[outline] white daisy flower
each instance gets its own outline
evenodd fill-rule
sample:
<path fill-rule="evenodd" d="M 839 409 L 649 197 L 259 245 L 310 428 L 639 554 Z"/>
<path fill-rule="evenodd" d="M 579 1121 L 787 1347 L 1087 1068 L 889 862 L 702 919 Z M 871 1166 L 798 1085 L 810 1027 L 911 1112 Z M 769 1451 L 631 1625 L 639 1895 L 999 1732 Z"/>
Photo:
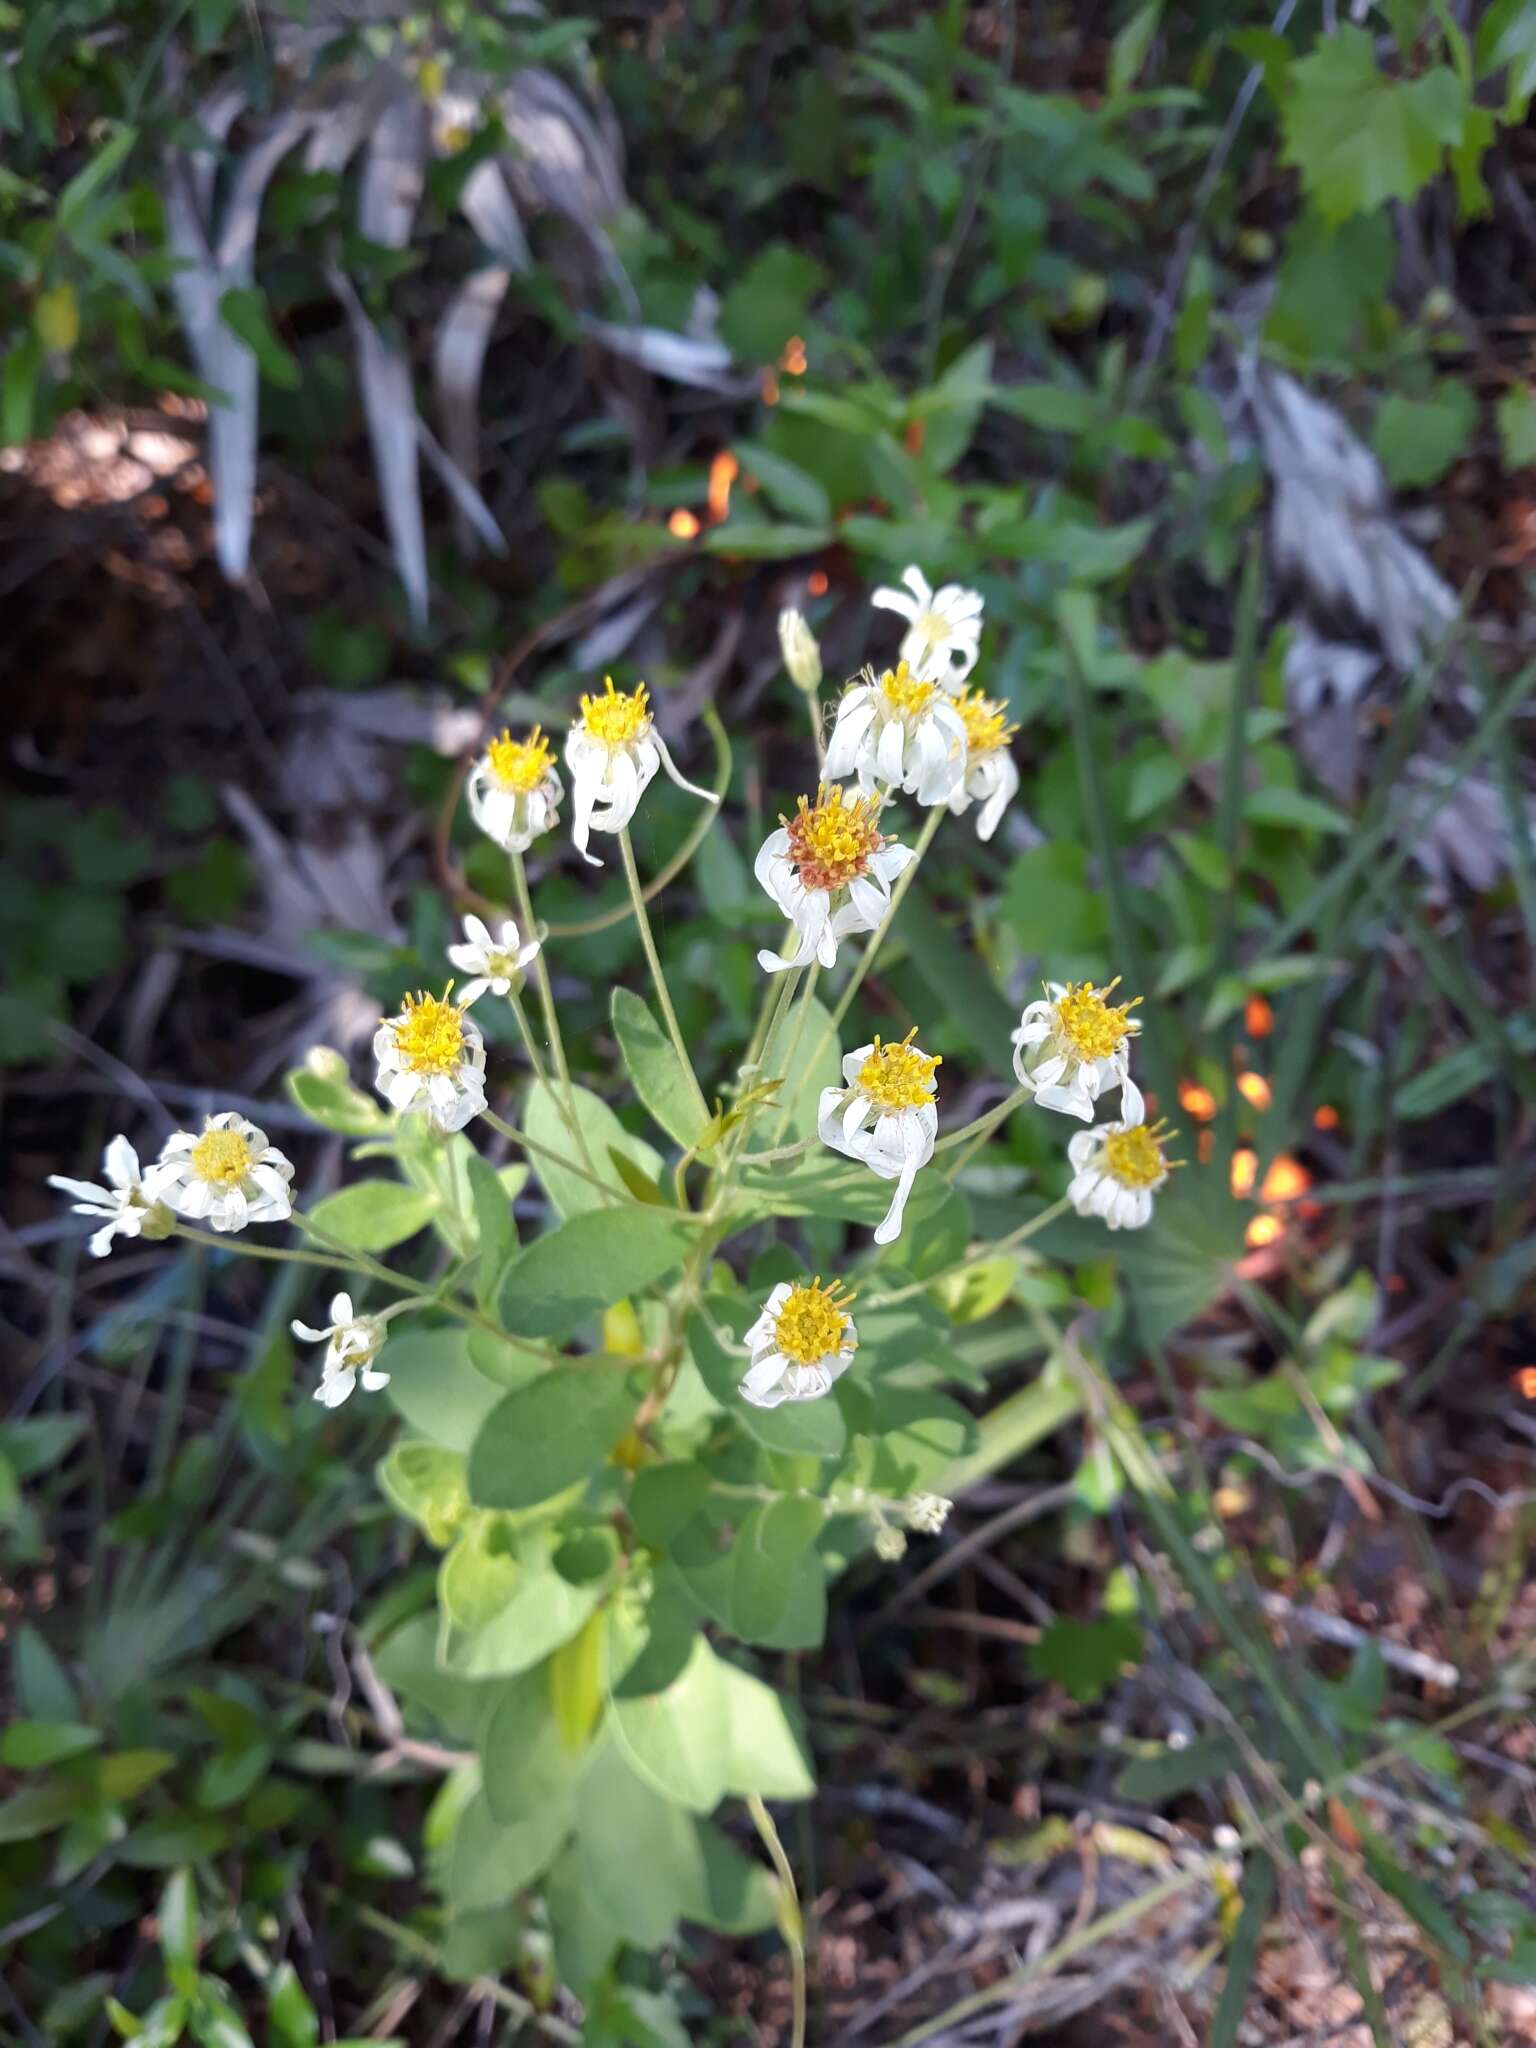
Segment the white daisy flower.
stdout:
<path fill-rule="evenodd" d="M 537 839 L 556 826 L 564 790 L 546 739 L 536 725 L 525 740 L 514 740 L 508 728 L 492 741 L 472 765 L 467 784 L 467 797 L 474 821 L 495 843 L 510 852 L 523 853 Z"/>
<path fill-rule="evenodd" d="M 808 694 L 818 690 L 823 674 L 819 644 L 804 616 L 797 609 L 787 608 L 780 612 L 777 624 L 778 636 L 786 669 L 797 688 Z"/>
<path fill-rule="evenodd" d="M 1078 1215 L 1099 1217 L 1112 1229 L 1139 1229 L 1151 1220 L 1154 1193 L 1163 1186 L 1176 1162 L 1168 1158 L 1166 1148 L 1174 1134 L 1165 1130 L 1162 1120 L 1151 1126 L 1142 1121 L 1143 1107 L 1138 1090 L 1133 1104 L 1134 1115 L 1073 1136 L 1067 1149 L 1074 1174 L 1067 1195 Z"/>
<path fill-rule="evenodd" d="M 992 837 L 1006 807 L 1019 790 L 1019 775 L 1008 746 L 1018 727 L 1007 722 L 1006 705 L 967 685 L 954 700 L 954 709 L 964 725 L 966 738 L 965 771 L 947 799 L 950 811 L 961 816 L 975 804 L 980 804 L 976 827 L 978 839 L 984 842 Z"/>
<path fill-rule="evenodd" d="M 900 1235 L 904 1209 L 917 1172 L 933 1156 L 937 1126 L 935 1070 L 942 1056 L 927 1056 L 913 1042 L 916 1026 L 902 1042 L 882 1045 L 879 1039 L 843 1056 L 844 1086 L 823 1089 L 818 1103 L 818 1135 L 827 1146 L 867 1165 L 879 1178 L 898 1181 L 886 1216 L 874 1232 L 875 1243 L 885 1245 Z"/>
<path fill-rule="evenodd" d="M 805 1401 L 822 1397 L 853 1362 L 858 1335 L 847 1309 L 852 1299 L 837 1283 L 823 1289 L 819 1276 L 809 1284 L 781 1283 L 772 1290 L 758 1319 L 745 1336 L 751 1363 L 738 1388 L 744 1400 L 768 1409 L 787 1401 Z"/>
<path fill-rule="evenodd" d="M 450 1001 L 451 986 L 441 999 L 422 993 L 405 998 L 401 1013 L 381 1021 L 373 1040 L 373 1053 L 378 1066 L 374 1085 L 396 1112 L 424 1114 L 433 1127 L 444 1134 L 459 1131 L 486 1108 L 484 1041 L 478 1027 L 466 1015 L 467 1003 Z"/>
<path fill-rule="evenodd" d="M 217 1232 L 237 1232 L 251 1223 L 283 1221 L 290 1216 L 293 1164 L 268 1141 L 264 1132 L 233 1110 L 207 1118 L 201 1135 L 178 1131 L 166 1141 L 158 1161 L 145 1176 L 146 1191 L 189 1221 L 205 1221 Z"/>
<path fill-rule="evenodd" d="M 611 677 L 607 677 L 604 695 L 582 694 L 580 718 L 569 729 L 564 756 L 572 777 L 572 836 L 578 850 L 591 865 L 603 864 L 586 850 L 591 830 L 618 833 L 628 826 L 648 785 L 662 765 L 678 787 L 710 803 L 717 801 L 713 793 L 693 785 L 680 774 L 651 717 L 645 683 L 629 693 L 616 691 Z"/>
<path fill-rule="evenodd" d="M 137 1153 L 124 1135 L 115 1136 L 106 1146 L 102 1157 L 106 1187 L 59 1175 L 48 1175 L 48 1184 L 73 1197 L 72 1211 L 104 1220 L 89 1240 L 88 1249 L 94 1257 L 105 1257 L 115 1236 L 138 1237 L 158 1206 L 154 1195 L 147 1190 Z M 169 1227 L 169 1213 L 161 1208 L 161 1220 Z"/>
<path fill-rule="evenodd" d="M 1119 977 L 1107 985 L 1046 983 L 1047 996 L 1027 1004 L 1012 1038 L 1014 1070 L 1021 1086 L 1031 1090 L 1038 1105 L 1092 1121 L 1098 1095 L 1127 1081 L 1131 1038 L 1139 1032 L 1141 1024 L 1128 1013 L 1142 1000 L 1112 1006 L 1105 1000 L 1118 985 Z"/>
<path fill-rule="evenodd" d="M 381 1319 L 355 1316 L 350 1294 L 341 1291 L 330 1301 L 331 1324 L 317 1329 L 295 1320 L 289 1325 L 294 1335 L 305 1341 L 326 1344 L 320 1383 L 313 1396 L 329 1408 L 339 1406 L 353 1392 L 360 1375 L 365 1391 L 377 1391 L 389 1383 L 390 1374 L 373 1369 L 372 1363 L 384 1344 L 387 1327 Z"/>
<path fill-rule="evenodd" d="M 879 804 L 864 795 L 846 800 L 841 786 L 820 787 L 814 807 L 802 796 L 796 814 L 766 838 L 754 864 L 754 875 L 795 927 L 799 943 L 787 959 L 762 949 L 757 956 L 760 966 L 771 973 L 808 964 L 814 958 L 827 967 L 834 965 L 841 937 L 877 928 L 890 902 L 891 885 L 915 856 L 913 850 L 881 835 L 878 824 Z"/>
<path fill-rule="evenodd" d="M 940 681 L 915 677 L 904 660 L 878 677 L 868 669 L 841 698 L 824 766 L 828 779 L 840 779 L 854 773 L 866 794 L 882 783 L 914 796 L 920 805 L 931 806 L 950 801 L 967 772 L 966 727 Z"/>
<path fill-rule="evenodd" d="M 919 677 L 934 679 L 952 690 L 962 682 L 978 659 L 984 601 L 979 593 L 951 583 L 935 591 L 917 566 L 910 566 L 901 575 L 907 591 L 885 587 L 875 590 L 870 601 L 876 606 L 893 610 L 910 621 L 900 647 L 900 656 Z"/>
<path fill-rule="evenodd" d="M 478 916 L 471 914 L 463 918 L 464 943 L 448 946 L 446 955 L 456 968 L 475 977 L 466 984 L 459 998 L 460 1008 L 470 1005 L 488 990 L 500 997 L 521 986 L 522 971 L 540 952 L 540 941 L 533 939 L 523 945 L 514 920 L 504 920 L 496 937 Z"/>

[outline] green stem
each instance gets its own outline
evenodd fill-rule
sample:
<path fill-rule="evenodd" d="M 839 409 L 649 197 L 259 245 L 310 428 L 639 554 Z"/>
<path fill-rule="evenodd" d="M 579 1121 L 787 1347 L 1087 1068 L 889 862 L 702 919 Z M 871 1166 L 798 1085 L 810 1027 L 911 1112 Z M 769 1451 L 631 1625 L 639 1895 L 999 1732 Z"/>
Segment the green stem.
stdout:
<path fill-rule="evenodd" d="M 625 826 L 618 834 L 624 870 L 631 897 L 638 929 L 669 1037 L 692 1090 L 701 1119 L 707 1120 L 709 1111 L 676 1016 L 665 974 L 656 945 L 640 882 L 629 829 Z"/>
<path fill-rule="evenodd" d="M 886 911 L 864 950 L 847 985 L 832 1012 L 831 1023 L 834 1030 L 840 1025 L 865 977 L 868 973 L 945 814 L 944 805 L 931 806 L 928 817 L 914 846 L 914 857 L 898 877 L 892 889 Z"/>
<path fill-rule="evenodd" d="M 593 1166 L 585 1135 L 577 1118 L 572 1084 L 545 956 L 542 945 L 533 962 L 546 1029 L 559 1085 L 566 1123 L 587 1168 L 591 1170 Z M 511 876 L 524 942 L 540 936 L 534 914 L 522 853 L 513 852 L 510 857 Z"/>
<path fill-rule="evenodd" d="M 507 999 L 514 1016 L 521 1040 L 537 1081 L 547 1087 L 547 1072 L 533 1036 L 526 1010 L 519 991 L 514 987 L 509 989 Z"/>
<path fill-rule="evenodd" d="M 796 1077 L 796 1063 L 820 972 L 819 962 L 813 962 L 806 973 L 800 992 L 797 1016 L 782 1065 L 782 1074 L 792 1087 Z M 774 1130 L 774 1145 L 781 1143 L 794 1108 L 793 1096 L 789 1094 L 780 1106 L 780 1115 Z M 807 1061 L 808 1067 L 820 1050 L 819 1043 Z M 765 1043 L 765 1056 L 769 1048 Z"/>
<path fill-rule="evenodd" d="M 936 1144 L 935 1153 L 963 1143 L 965 1148 L 949 1168 L 945 1177 L 952 1181 L 958 1178 L 985 1140 L 1025 1102 L 1030 1099 L 1030 1091 L 1020 1087 L 1000 1104 L 973 1122 Z"/>
<path fill-rule="evenodd" d="M 772 1862 L 780 1884 L 779 1911 L 780 1928 L 789 1951 L 792 1971 L 792 2021 L 791 2048 L 805 2048 L 807 2023 L 807 1981 L 803 1918 L 793 1872 L 774 1823 L 760 1795 L 753 1793 L 748 1796 L 747 1805 L 755 1826 Z"/>
<path fill-rule="evenodd" d="M 566 1156 L 534 1140 L 488 1108 L 481 1112 L 481 1119 L 514 1144 L 536 1159 L 548 1159 L 570 1174 L 598 1190 L 610 1202 L 617 1203 L 633 1199 L 610 1183 L 603 1180 L 594 1173 L 577 1166 Z"/>
<path fill-rule="evenodd" d="M 888 1294 L 877 1297 L 863 1304 L 866 1310 L 886 1308 L 916 1297 L 942 1282 L 990 1260 L 1004 1255 L 1059 1218 L 1071 1206 L 1067 1197 L 1062 1198 L 1029 1219 L 1003 1238 L 978 1248 L 961 1259 L 931 1275 Z"/>
<path fill-rule="evenodd" d="M 214 1234 L 177 1222 L 173 1235 L 208 1248 L 228 1251 L 240 1256 L 275 1262 L 307 1265 L 331 1270 L 352 1271 L 351 1262 L 307 1252 L 236 1241 L 232 1234 Z"/>

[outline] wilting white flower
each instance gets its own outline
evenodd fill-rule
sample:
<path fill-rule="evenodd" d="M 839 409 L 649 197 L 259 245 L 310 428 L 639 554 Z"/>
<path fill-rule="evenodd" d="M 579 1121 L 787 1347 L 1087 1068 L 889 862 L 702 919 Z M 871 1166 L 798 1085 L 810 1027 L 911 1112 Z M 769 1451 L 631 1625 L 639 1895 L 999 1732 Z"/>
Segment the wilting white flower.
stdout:
<path fill-rule="evenodd" d="M 88 1249 L 94 1257 L 105 1257 L 115 1236 L 138 1237 L 155 1210 L 157 1198 L 147 1190 L 137 1154 L 125 1136 L 117 1135 L 106 1146 L 103 1155 L 103 1172 L 108 1185 L 102 1186 L 59 1175 L 48 1175 L 48 1184 L 73 1197 L 72 1211 L 105 1220 L 89 1239 Z M 169 1227 L 169 1214 L 162 1208 L 161 1218 Z"/>
<path fill-rule="evenodd" d="M 965 771 L 947 801 L 954 815 L 963 815 L 973 804 L 980 804 L 976 826 L 978 839 L 984 842 L 992 837 L 1006 807 L 1019 790 L 1019 775 L 1008 746 L 1017 728 L 1007 722 L 1007 707 L 999 700 L 990 699 L 971 686 L 964 687 L 954 701 L 954 708 L 963 723 L 966 737 Z"/>
<path fill-rule="evenodd" d="M 909 1497 L 904 1505 L 904 1516 L 908 1527 L 918 1533 L 933 1535 L 940 1534 L 954 1503 L 945 1497 L 929 1493 L 924 1493 Z"/>
<path fill-rule="evenodd" d="M 769 1409 L 787 1401 L 805 1401 L 822 1397 L 853 1361 L 857 1345 L 857 1332 L 847 1309 L 850 1299 L 837 1283 L 823 1289 L 819 1276 L 809 1284 L 778 1284 L 770 1293 L 760 1315 L 744 1338 L 751 1362 L 738 1388 L 744 1400 Z"/>
<path fill-rule="evenodd" d="M 870 669 L 843 694 L 824 766 L 830 780 L 855 774 L 866 794 L 882 783 L 915 796 L 919 805 L 930 806 L 950 801 L 965 775 L 967 764 L 966 727 L 940 680 L 915 677 L 904 660 L 878 677 Z"/>
<path fill-rule="evenodd" d="M 618 833 L 627 827 L 647 786 L 662 765 L 677 786 L 710 803 L 718 801 L 713 793 L 693 785 L 680 774 L 650 715 L 647 686 L 642 682 L 632 693 L 618 692 L 608 676 L 604 695 L 582 694 L 580 718 L 569 729 L 564 756 L 572 777 L 572 836 L 577 849 L 591 865 L 603 864 L 587 851 L 590 831 Z"/>
<path fill-rule="evenodd" d="M 901 575 L 907 591 L 884 587 L 873 592 L 872 604 L 898 612 L 910 622 L 901 644 L 900 656 L 917 676 L 937 680 L 952 689 L 960 684 L 978 659 L 984 601 L 979 593 L 951 583 L 935 591 L 917 566 L 909 566 Z"/>
<path fill-rule="evenodd" d="M 819 644 L 804 616 L 797 609 L 787 608 L 780 612 L 777 624 L 779 639 L 786 669 L 797 687 L 808 694 L 819 688 L 823 674 Z"/>
<path fill-rule="evenodd" d="M 317 1329 L 294 1319 L 290 1326 L 294 1335 L 308 1342 L 327 1344 L 320 1381 L 313 1396 L 329 1408 L 339 1406 L 353 1392 L 359 1376 L 366 1391 L 377 1391 L 389 1383 L 390 1374 L 373 1369 L 372 1363 L 384 1344 L 387 1326 L 380 1319 L 355 1316 L 350 1294 L 340 1291 L 330 1302 L 331 1324 Z"/>
<path fill-rule="evenodd" d="M 841 937 L 878 927 L 890 902 L 891 884 L 915 856 L 913 850 L 881 835 L 878 824 L 879 805 L 863 795 L 847 801 L 841 786 L 821 787 L 814 806 L 801 797 L 796 815 L 766 838 L 753 865 L 756 877 L 794 926 L 799 940 L 792 954 L 784 958 L 762 949 L 758 962 L 769 973 L 808 964 L 813 958 L 833 966 Z"/>
<path fill-rule="evenodd" d="M 466 984 L 459 997 L 460 1007 L 469 1005 L 488 990 L 502 997 L 521 985 L 522 971 L 540 952 L 540 941 L 534 939 L 522 944 L 515 921 L 506 919 L 495 937 L 480 917 L 470 913 L 463 919 L 464 943 L 448 946 L 446 955 L 456 968 L 475 977 Z"/>
<path fill-rule="evenodd" d="M 1151 1219 L 1154 1193 L 1164 1185 L 1175 1162 L 1168 1160 L 1166 1147 L 1173 1134 L 1166 1131 L 1161 1120 L 1152 1126 L 1142 1121 L 1143 1105 L 1134 1084 L 1127 1084 L 1127 1094 L 1134 1092 L 1134 1101 L 1124 1119 L 1074 1135 L 1067 1148 L 1074 1174 L 1067 1195 L 1078 1215 L 1100 1217 L 1111 1229 L 1140 1228 Z"/>
<path fill-rule="evenodd" d="M 898 1182 L 886 1215 L 873 1234 L 876 1244 L 892 1243 L 901 1232 L 904 1209 L 918 1170 L 933 1157 L 937 1126 L 935 1070 L 942 1056 L 928 1056 L 913 1043 L 915 1028 L 903 1042 L 882 1045 L 878 1039 L 843 1056 L 844 1086 L 823 1089 L 818 1104 L 818 1135 L 827 1146 L 867 1165 L 880 1178 Z"/>
<path fill-rule="evenodd" d="M 1140 1000 L 1115 1006 L 1105 1001 L 1118 984 L 1118 977 L 1107 985 L 1046 983 L 1047 997 L 1028 1003 L 1012 1036 L 1014 1069 L 1021 1086 L 1030 1089 L 1040 1106 L 1075 1115 L 1091 1123 L 1099 1094 L 1127 1081 L 1131 1038 L 1140 1031 L 1140 1023 L 1129 1014 Z"/>
<path fill-rule="evenodd" d="M 467 1002 L 450 1000 L 451 990 L 441 999 L 421 993 L 406 997 L 401 1013 L 381 1021 L 374 1038 L 373 1051 L 377 1066 L 375 1086 L 397 1113 L 423 1113 L 437 1130 L 446 1133 L 459 1131 L 486 1108 L 484 1042 L 480 1030 L 466 1014 Z"/>
<path fill-rule="evenodd" d="M 510 852 L 521 853 L 556 825 L 564 791 L 547 740 L 536 725 L 526 740 L 514 740 L 508 728 L 474 761 L 467 782 L 467 797 L 474 821 L 495 843 Z"/>
<path fill-rule="evenodd" d="M 264 1132 L 233 1110 L 207 1118 L 201 1135 L 178 1131 L 166 1141 L 158 1161 L 145 1176 L 146 1191 L 189 1221 L 206 1220 L 216 1232 L 237 1232 L 251 1223 L 284 1221 L 292 1212 L 290 1184 L 295 1170 L 291 1162 L 268 1141 Z"/>

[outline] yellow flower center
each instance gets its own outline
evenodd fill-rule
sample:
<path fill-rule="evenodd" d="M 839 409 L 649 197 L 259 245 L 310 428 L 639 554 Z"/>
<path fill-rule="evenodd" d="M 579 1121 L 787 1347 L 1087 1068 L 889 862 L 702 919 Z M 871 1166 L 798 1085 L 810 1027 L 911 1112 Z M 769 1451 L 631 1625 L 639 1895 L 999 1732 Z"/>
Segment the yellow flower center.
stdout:
<path fill-rule="evenodd" d="M 1055 1005 L 1057 1029 L 1081 1061 L 1097 1061 L 1115 1053 L 1127 1037 L 1139 1030 L 1139 1024 L 1130 1020 L 1129 1011 L 1139 1005 L 1141 998 L 1115 1006 L 1104 1001 L 1120 983 L 1118 977 L 1102 988 L 1095 988 L 1091 983 L 1069 984 Z"/>
<path fill-rule="evenodd" d="M 1160 1122 L 1153 1126 L 1142 1124 L 1122 1132 L 1110 1132 L 1104 1137 L 1099 1163 L 1103 1169 L 1122 1185 L 1134 1189 L 1145 1189 L 1158 1183 L 1171 1169 L 1163 1146 L 1174 1134 L 1165 1132 Z"/>
<path fill-rule="evenodd" d="M 456 1071 L 464 1050 L 463 1013 L 459 1006 L 449 1001 L 447 991 L 442 999 L 421 993 L 405 997 L 402 1015 L 395 1026 L 395 1042 L 404 1068 L 425 1075 L 447 1075 Z"/>
<path fill-rule="evenodd" d="M 643 682 L 631 693 L 617 692 L 611 677 L 605 678 L 605 695 L 583 694 L 581 698 L 582 725 L 588 736 L 611 748 L 631 743 L 642 737 L 650 724 L 647 687 Z"/>
<path fill-rule="evenodd" d="M 879 686 L 886 703 L 892 712 L 903 717 L 919 717 L 928 707 L 938 686 L 933 682 L 921 680 L 912 676 L 907 665 L 903 660 L 894 671 L 887 671 L 882 675 Z"/>
<path fill-rule="evenodd" d="M 514 794 L 527 794 L 536 790 L 554 766 L 548 742 L 539 726 L 535 726 L 526 740 L 513 740 L 509 728 L 490 742 L 487 751 L 487 760 L 490 777 L 503 789 Z"/>
<path fill-rule="evenodd" d="M 973 759 L 999 749 L 1008 744 L 1019 728 L 1007 721 L 1007 708 L 1001 701 L 988 698 L 978 690 L 968 686 L 954 699 L 954 707 L 964 723 L 969 757 Z"/>
<path fill-rule="evenodd" d="M 254 1161 L 252 1148 L 240 1130 L 208 1129 L 191 1151 L 190 1162 L 194 1173 L 203 1182 L 234 1189 L 245 1180 Z"/>
<path fill-rule="evenodd" d="M 811 1284 L 794 1287 L 776 1316 L 775 1347 L 797 1365 L 812 1365 L 842 1349 L 850 1320 L 844 1309 L 853 1297 L 844 1293 L 838 1284 L 823 1289 L 818 1276 Z"/>
<path fill-rule="evenodd" d="M 902 1042 L 882 1045 L 877 1035 L 872 1049 L 859 1068 L 856 1087 L 884 1111 L 891 1112 L 920 1106 L 930 1100 L 933 1075 L 943 1056 L 924 1055 L 912 1042 L 916 1034 L 916 1026 Z"/>
<path fill-rule="evenodd" d="M 832 891 L 866 873 L 871 856 L 885 843 L 878 829 L 878 806 L 873 798 L 861 796 L 846 800 L 841 786 L 820 787 L 814 807 L 802 795 L 794 819 L 782 819 L 789 837 L 788 856 L 805 888 Z"/>

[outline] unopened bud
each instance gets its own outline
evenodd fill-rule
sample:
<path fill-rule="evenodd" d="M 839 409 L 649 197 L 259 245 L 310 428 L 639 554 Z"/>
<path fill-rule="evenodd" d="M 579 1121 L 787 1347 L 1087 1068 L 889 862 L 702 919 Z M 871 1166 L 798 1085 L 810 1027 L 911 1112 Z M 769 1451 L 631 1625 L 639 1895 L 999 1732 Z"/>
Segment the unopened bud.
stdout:
<path fill-rule="evenodd" d="M 791 608 L 781 611 L 778 621 L 778 632 L 785 666 L 797 687 L 808 694 L 819 688 L 823 673 L 819 645 L 804 616 L 797 610 Z"/>
<path fill-rule="evenodd" d="M 942 1530 L 953 1504 L 948 1498 L 929 1493 L 909 1497 L 904 1506 L 904 1515 L 908 1528 L 918 1533 L 936 1535 Z"/>
<path fill-rule="evenodd" d="M 156 1201 L 149 1208 L 140 1227 L 140 1236 L 147 1241 L 159 1241 L 167 1238 L 175 1231 L 177 1219 L 173 1211 L 163 1202 Z"/>
<path fill-rule="evenodd" d="M 907 1539 L 902 1531 L 888 1524 L 882 1524 L 876 1531 L 874 1542 L 875 1554 L 884 1562 L 897 1562 L 903 1557 L 907 1548 Z"/>
<path fill-rule="evenodd" d="M 343 1055 L 333 1047 L 317 1043 L 308 1049 L 304 1057 L 305 1067 L 310 1073 L 323 1080 L 333 1081 L 345 1079 L 348 1075 L 348 1064 Z"/>

